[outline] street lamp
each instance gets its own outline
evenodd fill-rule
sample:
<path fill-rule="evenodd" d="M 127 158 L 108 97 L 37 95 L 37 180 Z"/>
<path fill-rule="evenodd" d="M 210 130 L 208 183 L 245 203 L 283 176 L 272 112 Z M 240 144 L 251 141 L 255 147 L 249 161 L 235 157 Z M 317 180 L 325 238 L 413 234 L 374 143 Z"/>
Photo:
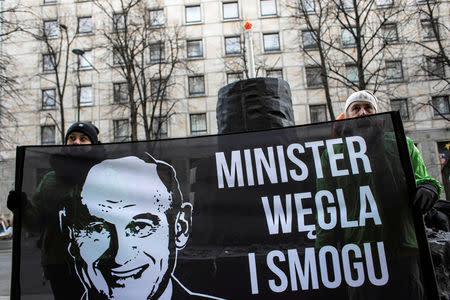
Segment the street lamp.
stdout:
<path fill-rule="evenodd" d="M 80 119 L 80 105 L 81 87 L 80 72 L 79 74 L 80 64 L 80 56 L 82 56 L 85 52 L 85 51 L 81 49 L 76 48 L 71 50 L 73 54 L 77 55 L 77 64 L 76 71 L 78 83 L 77 92 L 77 120 L 79 123 Z"/>
<path fill-rule="evenodd" d="M 72 53 L 76 54 L 77 55 L 84 55 L 85 53 L 85 51 L 81 49 L 77 48 L 73 49 L 72 48 Z"/>
<path fill-rule="evenodd" d="M 81 108 L 80 107 L 81 87 L 80 72 L 79 74 L 81 62 L 81 58 L 86 52 L 85 50 L 77 48 L 75 48 L 71 50 L 73 54 L 77 55 L 77 71 L 76 69 L 77 74 L 78 84 L 79 86 L 77 90 L 77 118 L 79 122 L 80 120 L 80 112 Z M 85 58 L 85 60 L 89 65 L 95 71 L 99 74 L 99 72 L 92 64 L 89 60 Z"/>

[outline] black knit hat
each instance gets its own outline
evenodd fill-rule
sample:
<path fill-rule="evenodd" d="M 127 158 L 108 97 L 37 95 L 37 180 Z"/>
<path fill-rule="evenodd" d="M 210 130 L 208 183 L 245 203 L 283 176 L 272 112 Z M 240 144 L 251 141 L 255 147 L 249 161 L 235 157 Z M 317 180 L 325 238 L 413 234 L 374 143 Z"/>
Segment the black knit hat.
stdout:
<path fill-rule="evenodd" d="M 85 122 L 76 122 L 70 126 L 66 133 L 65 140 L 65 144 L 67 144 L 67 142 L 69 135 L 73 132 L 79 132 L 84 134 L 89 137 L 90 140 L 92 144 L 97 144 L 99 143 L 98 138 L 99 131 L 97 127 L 91 123 Z"/>

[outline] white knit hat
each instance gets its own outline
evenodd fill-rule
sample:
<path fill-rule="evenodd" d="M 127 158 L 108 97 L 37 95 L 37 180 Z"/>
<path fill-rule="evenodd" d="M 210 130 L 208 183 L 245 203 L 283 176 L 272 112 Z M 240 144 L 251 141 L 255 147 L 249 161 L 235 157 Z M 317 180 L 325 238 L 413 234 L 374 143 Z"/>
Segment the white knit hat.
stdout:
<path fill-rule="evenodd" d="M 346 113 L 350 105 L 354 102 L 360 101 L 363 102 L 367 102 L 371 103 L 377 113 L 378 109 L 377 104 L 378 100 L 372 93 L 366 90 L 361 90 L 363 91 L 358 91 L 350 95 L 347 99 L 345 104 L 345 108 L 344 112 Z"/>

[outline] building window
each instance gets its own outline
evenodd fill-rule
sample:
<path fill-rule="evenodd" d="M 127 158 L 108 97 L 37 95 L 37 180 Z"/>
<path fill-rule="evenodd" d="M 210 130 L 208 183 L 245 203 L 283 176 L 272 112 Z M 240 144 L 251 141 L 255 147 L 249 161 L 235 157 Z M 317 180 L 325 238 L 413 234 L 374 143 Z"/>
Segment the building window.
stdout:
<path fill-rule="evenodd" d="M 56 60 L 54 55 L 50 54 L 44 54 L 43 57 L 43 71 L 46 72 L 54 72 L 55 70 L 56 64 Z"/>
<path fill-rule="evenodd" d="M 241 52 L 241 38 L 238 36 L 234 37 L 225 37 L 225 51 L 226 55 L 240 54 Z"/>
<path fill-rule="evenodd" d="M 438 38 L 439 36 L 438 25 L 437 27 L 438 23 L 437 19 L 428 20 L 430 19 L 426 20 L 421 20 L 422 32 L 422 36 L 423 40 L 434 40 Z M 433 26 L 436 29 L 434 30 L 433 31 Z M 437 36 L 435 33 L 436 30 Z"/>
<path fill-rule="evenodd" d="M 49 39 L 58 37 L 59 35 L 59 29 L 57 20 L 47 20 L 49 21 L 44 21 L 44 36 Z"/>
<path fill-rule="evenodd" d="M 348 28 L 343 28 L 342 31 L 342 44 L 345 46 L 354 46 L 356 42 L 355 39 L 355 28 L 351 28 L 351 30 L 347 29 Z"/>
<path fill-rule="evenodd" d="M 121 142 L 126 141 L 129 137 L 129 124 L 127 119 L 123 119 L 119 120 L 115 120 L 113 121 L 114 137 L 114 142 Z"/>
<path fill-rule="evenodd" d="M 432 103 L 434 110 L 434 115 L 446 114 L 450 114 L 449 96 L 447 95 L 445 96 L 438 96 L 432 97 Z"/>
<path fill-rule="evenodd" d="M 200 5 L 195 5 L 197 6 L 188 6 L 185 8 L 186 16 L 186 23 L 196 23 L 201 22 L 201 9 Z"/>
<path fill-rule="evenodd" d="M 163 26 L 165 23 L 164 10 L 162 9 L 158 9 L 156 10 L 150 10 L 149 12 L 149 16 L 150 26 L 155 27 L 159 26 Z"/>
<path fill-rule="evenodd" d="M 426 57 L 426 59 L 427 73 L 430 78 L 438 79 L 446 77 L 445 76 L 445 65 L 443 59 L 442 59 L 438 57 Z"/>
<path fill-rule="evenodd" d="M 199 58 L 203 57 L 203 51 L 202 40 L 188 40 L 187 43 L 187 57 L 190 58 Z"/>
<path fill-rule="evenodd" d="M 113 65 L 117 66 L 122 65 L 124 65 L 125 64 L 123 59 L 122 57 L 116 48 L 113 48 Z"/>
<path fill-rule="evenodd" d="M 164 100 L 167 87 L 167 86 L 166 82 L 167 78 L 159 78 L 157 79 L 152 79 L 150 82 L 150 86 L 151 96 L 153 100 Z"/>
<path fill-rule="evenodd" d="M 77 29 L 80 34 L 92 33 L 92 18 L 90 17 L 79 17 L 78 20 L 78 29 Z"/>
<path fill-rule="evenodd" d="M 303 48 L 306 49 L 314 49 L 318 48 L 318 43 L 317 38 L 316 31 L 308 30 L 304 30 L 306 31 L 302 31 L 302 36 Z"/>
<path fill-rule="evenodd" d="M 227 73 L 227 84 L 229 84 L 243 79 L 243 73 L 241 72 L 236 72 L 234 73 Z"/>
<path fill-rule="evenodd" d="M 350 10 L 354 9 L 353 0 L 340 0 L 340 4 L 343 9 L 346 10 Z"/>
<path fill-rule="evenodd" d="M 346 65 L 346 73 L 347 79 L 349 82 L 356 83 L 359 81 L 358 74 L 358 70 L 357 66 L 353 64 L 348 64 L 350 65 Z"/>
<path fill-rule="evenodd" d="M 311 13 L 315 12 L 315 4 L 314 0 L 301 0 L 301 8 L 303 12 L 307 13 Z"/>
<path fill-rule="evenodd" d="M 260 10 L 261 16 L 272 16 L 277 15 L 276 1 L 274 0 L 260 0 Z"/>
<path fill-rule="evenodd" d="M 398 41 L 398 37 L 397 24 L 385 24 L 381 26 L 381 35 L 383 39 L 386 43 L 393 43 Z"/>
<path fill-rule="evenodd" d="M 321 73 L 321 69 L 320 67 L 312 66 L 310 67 L 306 67 L 305 69 L 306 75 L 307 87 L 320 87 L 322 86 Z"/>
<path fill-rule="evenodd" d="M 51 145 L 55 144 L 55 126 L 51 125 L 44 125 L 46 126 L 41 126 L 41 144 L 44 145 Z"/>
<path fill-rule="evenodd" d="M 272 70 L 266 70 L 266 77 L 276 78 L 283 79 L 283 73 L 281 69 L 274 69 Z"/>
<path fill-rule="evenodd" d="M 56 0 L 44 0 L 44 4 L 52 4 L 56 3 Z"/>
<path fill-rule="evenodd" d="M 85 52 L 81 55 L 78 55 L 78 68 L 81 69 L 89 69 L 93 68 L 92 59 L 92 51 L 90 50 L 86 51 L 82 51 Z"/>
<path fill-rule="evenodd" d="M 223 5 L 223 18 L 224 20 L 237 19 L 239 18 L 239 11 L 238 2 L 224 2 Z"/>
<path fill-rule="evenodd" d="M 117 103 L 121 103 L 128 102 L 128 86 L 126 82 L 122 82 L 124 83 L 114 83 L 113 86 L 113 92 L 114 102 Z"/>
<path fill-rule="evenodd" d="M 376 2 L 378 7 L 392 7 L 393 5 L 393 0 L 377 0 Z"/>
<path fill-rule="evenodd" d="M 279 34 L 277 33 L 272 33 L 268 34 L 263 34 L 263 38 L 264 50 L 265 52 L 269 52 L 280 51 L 280 45 Z"/>
<path fill-rule="evenodd" d="M 42 90 L 42 109 L 54 109 L 56 105 L 56 90 L 54 89 L 44 89 L 46 90 Z"/>
<path fill-rule="evenodd" d="M 394 111 L 399 111 L 402 119 L 404 120 L 408 120 L 409 118 L 409 113 L 408 108 L 407 99 L 392 99 L 391 102 L 391 109 Z"/>
<path fill-rule="evenodd" d="M 92 97 L 92 87 L 90 86 L 80 86 L 82 87 L 78 87 L 78 91 L 79 103 L 80 107 L 83 106 L 89 106 L 93 104 Z"/>
<path fill-rule="evenodd" d="M 164 43 L 160 42 L 156 43 L 154 43 L 150 45 L 150 61 L 153 62 L 160 62 L 164 60 L 165 58 Z"/>
<path fill-rule="evenodd" d="M 205 134 L 207 133 L 207 129 L 206 114 L 204 113 L 202 114 L 190 114 L 190 123 L 191 135 L 198 135 Z"/>
<path fill-rule="evenodd" d="M 402 62 L 400 61 L 386 61 L 385 65 L 386 69 L 386 79 L 389 81 L 402 81 L 403 79 Z"/>
<path fill-rule="evenodd" d="M 198 75 L 200 76 L 192 76 L 188 78 L 189 88 L 189 95 L 201 95 L 205 94 L 205 89 L 204 76 L 202 75 Z"/>
<path fill-rule="evenodd" d="M 160 139 L 167 138 L 168 136 L 168 132 L 167 127 L 168 119 L 161 117 L 155 117 L 153 121 L 152 134 L 153 138 L 156 139 Z"/>
<path fill-rule="evenodd" d="M 311 105 L 309 106 L 310 112 L 310 117 L 311 123 L 323 122 L 327 121 L 327 118 L 326 105 Z"/>
<path fill-rule="evenodd" d="M 120 14 L 114 14 L 113 17 L 113 30 L 120 31 L 124 30 L 125 28 L 125 15 L 122 13 L 118 13 Z"/>

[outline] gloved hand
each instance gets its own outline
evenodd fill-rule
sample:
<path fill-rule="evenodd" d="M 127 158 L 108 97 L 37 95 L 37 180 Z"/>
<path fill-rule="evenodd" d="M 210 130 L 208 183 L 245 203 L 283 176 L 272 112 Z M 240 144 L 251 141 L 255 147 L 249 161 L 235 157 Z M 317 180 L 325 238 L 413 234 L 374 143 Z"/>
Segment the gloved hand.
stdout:
<path fill-rule="evenodd" d="M 26 204 L 27 198 L 26 194 L 23 192 L 20 193 L 14 190 L 11 190 L 9 193 L 7 200 L 7 207 L 14 213 L 16 213 L 21 204 L 24 205 Z"/>
<path fill-rule="evenodd" d="M 436 186 L 432 183 L 428 181 L 422 181 L 417 186 L 415 197 L 413 202 L 413 206 L 417 209 L 423 214 L 429 212 L 438 199 L 438 191 Z"/>

